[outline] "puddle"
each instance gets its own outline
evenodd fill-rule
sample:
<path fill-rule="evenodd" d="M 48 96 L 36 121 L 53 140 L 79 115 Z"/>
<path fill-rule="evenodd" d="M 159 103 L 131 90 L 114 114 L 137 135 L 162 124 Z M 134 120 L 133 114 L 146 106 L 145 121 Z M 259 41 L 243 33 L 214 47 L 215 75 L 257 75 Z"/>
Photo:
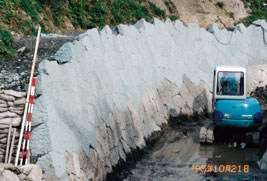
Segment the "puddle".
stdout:
<path fill-rule="evenodd" d="M 213 145 L 199 145 L 198 138 L 199 128 L 194 127 L 193 129 L 189 129 L 186 131 L 179 131 L 172 129 L 167 130 L 160 139 L 136 165 L 133 169 L 130 170 L 126 179 L 123 180 L 194 180 L 267 180 L 267 155 L 266 148 L 263 149 L 247 147 L 242 144 L 233 142 L 223 143 L 217 143 Z"/>

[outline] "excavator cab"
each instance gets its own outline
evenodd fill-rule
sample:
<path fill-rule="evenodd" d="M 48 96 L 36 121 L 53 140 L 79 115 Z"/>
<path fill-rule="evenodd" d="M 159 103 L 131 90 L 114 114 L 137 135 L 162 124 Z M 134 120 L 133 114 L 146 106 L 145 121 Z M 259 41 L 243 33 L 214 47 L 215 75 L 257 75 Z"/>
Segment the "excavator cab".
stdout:
<path fill-rule="evenodd" d="M 244 73 L 238 72 L 219 72 L 218 75 L 217 91 L 217 95 L 230 95 L 239 96 L 244 94 Z"/>
<path fill-rule="evenodd" d="M 232 128 L 236 128 L 239 130 L 247 131 L 246 132 L 247 139 L 257 143 L 259 142 L 260 132 L 258 132 L 257 128 L 261 127 L 263 117 L 260 105 L 258 101 L 255 98 L 247 97 L 246 92 L 246 69 L 242 67 L 219 66 L 214 69 L 213 90 L 213 119 L 211 124 L 206 127 L 202 127 L 200 131 L 200 143 L 213 143 L 215 138 L 214 136 L 216 129 L 220 127 L 225 133 Z"/>

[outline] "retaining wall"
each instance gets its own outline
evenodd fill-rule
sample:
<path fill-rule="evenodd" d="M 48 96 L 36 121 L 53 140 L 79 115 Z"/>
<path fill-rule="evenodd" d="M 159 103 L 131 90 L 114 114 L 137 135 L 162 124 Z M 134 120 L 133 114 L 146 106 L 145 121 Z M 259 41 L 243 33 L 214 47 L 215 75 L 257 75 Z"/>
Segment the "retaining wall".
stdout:
<path fill-rule="evenodd" d="M 107 26 L 100 31 L 93 29 L 79 35 L 79 39 L 71 43 L 64 44 L 59 50 L 54 57 L 56 61 L 50 61 L 46 60 L 40 63 L 37 81 L 37 93 L 40 97 L 36 100 L 33 115 L 33 125 L 31 151 L 32 156 L 45 172 L 45 178 L 86 179 L 102 180 L 106 174 L 112 172 L 112 166 L 116 165 L 120 159 L 125 160 L 127 155 L 131 150 L 145 147 L 145 140 L 155 131 L 160 131 L 162 124 L 167 123 L 170 114 L 179 115 L 205 114 L 211 110 L 211 91 L 214 66 L 219 65 L 235 65 L 248 67 L 250 72 L 262 74 L 257 77 L 249 76 L 250 86 L 249 90 L 253 90 L 262 77 L 266 81 L 267 47 L 267 22 L 259 20 L 247 28 L 240 23 L 233 31 L 220 30 L 216 24 L 211 25 L 208 31 L 195 24 L 184 25 L 179 21 L 172 22 L 168 20 L 164 22 L 155 19 L 153 25 L 142 20 L 133 25 L 121 25 L 112 29 Z"/>

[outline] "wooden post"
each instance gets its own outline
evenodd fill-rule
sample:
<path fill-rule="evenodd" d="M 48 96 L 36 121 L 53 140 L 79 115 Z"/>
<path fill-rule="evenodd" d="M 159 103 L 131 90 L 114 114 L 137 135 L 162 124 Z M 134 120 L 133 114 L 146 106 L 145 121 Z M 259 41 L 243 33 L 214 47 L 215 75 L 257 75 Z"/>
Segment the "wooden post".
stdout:
<path fill-rule="evenodd" d="M 20 153 L 21 144 L 23 135 L 24 128 L 27 114 L 27 110 L 29 102 L 29 98 L 31 89 L 32 81 L 33 76 L 36 62 L 37 57 L 37 53 L 39 45 L 41 29 L 40 25 L 39 27 L 37 37 L 35 49 L 33 60 L 31 72 L 29 85 L 28 86 L 27 96 L 25 105 L 23 118 L 21 126 L 20 134 L 19 139 L 17 150 L 15 162 L 15 166 L 19 165 L 18 164 L 18 161 Z"/>
<path fill-rule="evenodd" d="M 16 132 L 16 128 L 13 128 L 13 135 L 11 144 L 9 156 L 8 161 L 8 163 L 10 163 L 12 158 L 14 144 Z"/>
<path fill-rule="evenodd" d="M 13 121 L 10 121 L 9 128 L 8 136 L 6 148 L 5 159 L 5 163 L 7 163 L 8 159 L 9 151 L 10 139 L 12 127 Z"/>

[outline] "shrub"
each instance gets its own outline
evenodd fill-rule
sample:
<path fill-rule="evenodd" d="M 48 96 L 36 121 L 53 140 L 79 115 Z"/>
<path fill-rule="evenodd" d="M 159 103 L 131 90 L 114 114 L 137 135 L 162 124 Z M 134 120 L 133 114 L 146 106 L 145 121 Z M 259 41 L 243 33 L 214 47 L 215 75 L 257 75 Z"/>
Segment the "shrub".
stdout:
<path fill-rule="evenodd" d="M 150 7 L 153 13 L 157 15 L 158 16 L 165 18 L 165 11 L 164 11 L 159 8 L 154 4 L 150 2 L 149 3 Z"/>
<path fill-rule="evenodd" d="M 21 0 L 0 0 L 0 9 L 3 9 L 16 8 L 19 6 L 19 1 Z"/>
<path fill-rule="evenodd" d="M 14 41 L 12 35 L 0 25 L 0 54 L 10 56 L 16 56 L 16 52 L 13 48 L 14 45 Z"/>
<path fill-rule="evenodd" d="M 177 20 L 178 18 L 175 16 L 170 16 L 170 20 L 173 21 Z"/>
<path fill-rule="evenodd" d="M 11 11 L 7 11 L 6 14 L 6 18 L 10 21 L 11 18 L 14 17 L 14 13 Z"/>
<path fill-rule="evenodd" d="M 134 1 L 130 0 L 129 2 L 128 0 L 128 8 L 131 10 L 137 10 L 139 8 L 139 4 L 138 4 Z"/>
<path fill-rule="evenodd" d="M 171 5 L 169 1 L 165 1 L 165 3 L 168 8 L 170 13 L 173 13 L 173 7 L 172 9 Z"/>
<path fill-rule="evenodd" d="M 224 7 L 224 3 L 222 2 L 217 2 L 216 5 L 217 7 L 222 8 Z"/>
<path fill-rule="evenodd" d="M 267 20 L 267 8 L 266 4 L 264 7 L 264 3 L 266 3 L 266 0 L 241 0 L 244 2 L 245 6 L 245 7 L 249 7 L 252 11 L 251 15 L 250 16 L 243 19 L 240 22 L 244 23 L 247 26 L 251 24 L 254 21 L 258 19 L 263 19 Z"/>
<path fill-rule="evenodd" d="M 26 13 L 30 15 L 33 21 L 37 22 L 38 20 L 38 14 L 35 10 L 36 8 L 32 2 L 31 0 L 21 0 L 20 3 L 21 7 Z"/>

